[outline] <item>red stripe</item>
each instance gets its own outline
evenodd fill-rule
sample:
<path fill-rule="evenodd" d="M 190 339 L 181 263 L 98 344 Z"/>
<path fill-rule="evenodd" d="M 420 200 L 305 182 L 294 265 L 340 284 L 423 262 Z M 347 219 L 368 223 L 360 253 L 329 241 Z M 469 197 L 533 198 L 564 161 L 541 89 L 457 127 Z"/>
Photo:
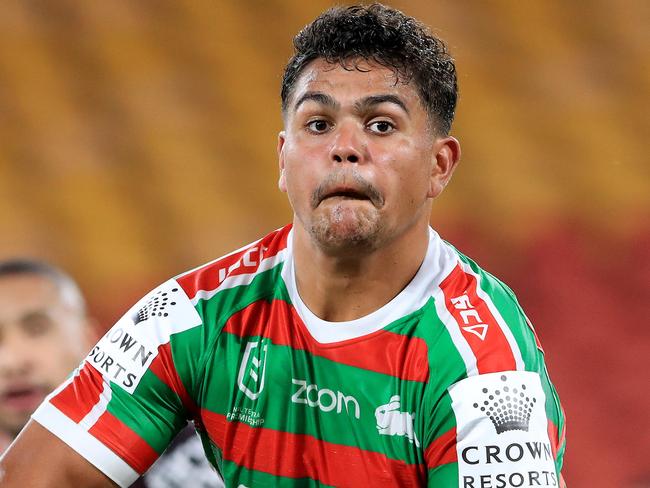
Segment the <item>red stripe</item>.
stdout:
<path fill-rule="evenodd" d="M 57 395 L 50 399 L 50 403 L 72 420 L 77 423 L 83 419 L 99 401 L 104 386 L 101 373 L 85 362 L 78 375 L 74 376 L 71 382 L 62 390 Z"/>
<path fill-rule="evenodd" d="M 177 394 L 186 409 L 195 417 L 198 409 L 195 403 L 191 398 L 188 393 L 178 374 L 173 361 L 170 343 L 162 344 L 158 349 L 158 354 L 152 363 L 149 369 L 164 383 L 173 391 Z"/>
<path fill-rule="evenodd" d="M 215 289 L 228 277 L 256 272 L 262 260 L 276 255 L 287 246 L 287 237 L 292 225 L 288 225 L 283 228 L 271 233 L 258 242 L 247 246 L 239 252 L 233 253 L 177 278 L 178 282 L 190 299 L 194 298 L 199 290 L 211 291 Z"/>
<path fill-rule="evenodd" d="M 112 414 L 106 410 L 88 432 L 109 448 L 139 473 L 142 474 L 152 465 L 159 455 L 149 444 L 125 424 Z"/>
<path fill-rule="evenodd" d="M 507 340 L 497 321 L 490 311 L 486 302 L 477 295 L 477 281 L 474 275 L 464 272 L 458 264 L 446 279 L 440 285 L 445 297 L 445 305 L 455 320 L 463 337 L 470 347 L 476 359 L 479 374 L 513 370 L 517 369 L 513 353 Z M 487 330 L 483 339 L 465 328 L 482 324 L 487 325 Z"/>
<path fill-rule="evenodd" d="M 428 469 L 433 469 L 441 465 L 450 463 L 457 462 L 457 453 L 456 449 L 457 439 L 457 432 L 455 426 L 448 431 L 444 433 L 434 440 L 425 450 L 424 454 Z"/>
<path fill-rule="evenodd" d="M 557 453 L 558 449 L 561 444 L 558 438 L 558 429 L 556 425 L 550 420 L 548 420 L 547 430 L 551 446 L 552 453 L 555 460 L 557 457 Z"/>
<path fill-rule="evenodd" d="M 394 487 L 423 486 L 427 483 L 424 464 L 409 465 L 402 461 L 391 459 L 382 454 L 353 447 L 322 441 L 309 435 L 288 433 L 260 427 L 255 429 L 243 423 L 227 421 L 225 416 L 202 409 L 201 416 L 210 436 L 222 450 L 224 458 L 246 468 L 288 478 L 311 478 L 324 484 L 336 486 L 374 487 L 381 486 Z"/>
<path fill-rule="evenodd" d="M 268 338 L 276 345 L 284 345 L 299 350 L 304 350 L 315 356 L 326 358 L 335 362 L 377 372 L 406 380 L 427 382 L 429 374 L 428 349 L 424 340 L 381 330 L 360 338 L 331 344 L 319 344 L 310 335 L 293 306 L 281 300 L 269 302 L 262 300 L 253 303 L 229 319 L 223 330 L 242 337 L 258 336 Z"/>

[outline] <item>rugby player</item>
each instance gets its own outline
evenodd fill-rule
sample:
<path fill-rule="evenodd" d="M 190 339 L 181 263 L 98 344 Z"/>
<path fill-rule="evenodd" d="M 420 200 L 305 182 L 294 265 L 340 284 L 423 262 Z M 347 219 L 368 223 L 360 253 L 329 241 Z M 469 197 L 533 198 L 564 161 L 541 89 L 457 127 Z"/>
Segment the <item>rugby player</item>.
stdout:
<path fill-rule="evenodd" d="M 54 267 L 39 261 L 20 259 L 0 261 L 0 453 L 4 450 L 27 422 L 31 414 L 43 400 L 79 363 L 97 338 L 87 315 L 84 300 L 77 286 L 72 279 Z"/>
<path fill-rule="evenodd" d="M 560 473 L 564 451 L 564 417 L 534 332 L 510 289 L 442 239 L 429 225 L 432 203 L 449 182 L 460 158 L 460 144 L 450 133 L 457 97 L 455 65 L 443 42 L 430 34 L 422 24 L 398 11 L 377 5 L 331 8 L 305 27 L 294 39 L 295 52 L 284 72 L 281 94 L 284 127 L 278 138 L 279 189 L 287 194 L 293 210 L 293 222 L 228 255 L 165 282 L 139 301 L 94 347 L 76 374 L 48 397 L 2 461 L 5 486 L 104 486 L 111 481 L 123 487 L 145 472 L 188 418 L 193 420 L 203 440 L 207 457 L 224 477 L 227 486 L 420 486 L 480 488 L 562 485 Z"/>
<path fill-rule="evenodd" d="M 95 321 L 88 316 L 85 301 L 77 285 L 71 277 L 48 263 L 31 259 L 12 259 L 0 262 L 0 453 L 4 450 L 27 422 L 31 414 L 43 400 L 77 365 L 97 339 Z M 185 429 L 175 440 L 171 448 L 154 465 L 147 475 L 137 481 L 132 488 L 171 488 L 190 484 L 198 488 L 216 488 L 223 486 L 223 482 L 207 463 L 204 456 L 196 455 L 202 445 L 191 429 Z"/>

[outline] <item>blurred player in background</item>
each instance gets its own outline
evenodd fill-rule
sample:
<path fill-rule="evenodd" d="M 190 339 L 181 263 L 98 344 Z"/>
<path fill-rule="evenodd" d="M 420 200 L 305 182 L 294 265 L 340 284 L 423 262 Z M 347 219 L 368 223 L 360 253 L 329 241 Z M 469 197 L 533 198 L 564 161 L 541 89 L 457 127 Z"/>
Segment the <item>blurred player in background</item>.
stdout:
<path fill-rule="evenodd" d="M 65 273 L 51 265 L 37 260 L 15 259 L 0 262 L 0 453 L 5 450 L 27 421 L 32 413 L 43 400 L 79 363 L 98 338 L 96 325 L 87 312 L 85 301 L 76 283 Z M 200 441 L 190 427 L 181 432 L 165 455 L 154 464 L 147 475 L 136 482 L 132 487 L 167 488 L 182 486 L 205 488 L 224 486 L 219 477 L 210 467 L 203 453 Z"/>
<path fill-rule="evenodd" d="M 0 451 L 4 450 L 22 428 L 43 398 L 73 370 L 97 339 L 96 333 L 87 315 L 84 299 L 74 281 L 56 268 L 41 262 L 29 260 L 14 260 L 0 262 Z"/>

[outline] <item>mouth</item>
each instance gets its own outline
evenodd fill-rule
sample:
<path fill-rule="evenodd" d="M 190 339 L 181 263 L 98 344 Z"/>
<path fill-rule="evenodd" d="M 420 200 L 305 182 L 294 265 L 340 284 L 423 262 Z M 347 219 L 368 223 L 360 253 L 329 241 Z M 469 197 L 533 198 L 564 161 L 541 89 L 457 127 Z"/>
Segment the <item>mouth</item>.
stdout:
<path fill-rule="evenodd" d="M 335 198 L 347 200 L 364 200 L 369 201 L 370 199 L 368 196 L 361 192 L 353 189 L 337 189 L 323 196 L 321 202 L 328 199 L 335 199 Z"/>
<path fill-rule="evenodd" d="M 19 386 L 10 388 L 1 394 L 0 395 L 0 402 L 4 408 L 15 411 L 33 411 L 43 400 L 47 394 L 46 390 L 44 388 L 31 386 Z"/>
<path fill-rule="evenodd" d="M 368 202 L 380 209 L 384 203 L 384 199 L 382 195 L 374 185 L 356 173 L 349 174 L 339 173 L 333 173 L 326 178 L 313 192 L 311 200 L 312 208 L 316 208 L 323 202 L 329 200 L 336 202 L 339 201 L 349 201 Z"/>

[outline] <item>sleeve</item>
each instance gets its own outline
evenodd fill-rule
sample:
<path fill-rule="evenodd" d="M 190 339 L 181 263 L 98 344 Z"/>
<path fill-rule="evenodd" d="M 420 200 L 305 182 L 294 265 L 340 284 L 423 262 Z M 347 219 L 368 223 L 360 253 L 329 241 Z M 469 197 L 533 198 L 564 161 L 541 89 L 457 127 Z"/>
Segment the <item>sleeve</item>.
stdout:
<path fill-rule="evenodd" d="M 138 302 L 103 336 L 77 369 L 66 381 L 50 394 L 31 417 L 53 433 L 122 487 L 128 486 L 148 469 L 192 416 L 194 408 L 191 393 L 201 350 L 200 332 L 202 321 L 192 303 L 175 280 L 169 280 L 151 292 Z"/>
<path fill-rule="evenodd" d="M 435 358 L 433 368 L 440 376 L 431 379 L 432 385 L 425 400 L 427 416 L 424 421 L 424 455 L 428 469 L 428 485 L 432 487 L 495 488 L 538 486 L 545 487 L 564 487 L 560 474 L 564 452 L 564 415 L 555 389 L 549 379 L 542 350 L 531 325 L 510 290 L 490 275 L 469 266 L 461 266 L 443 283 L 439 303 L 440 315 L 449 334 L 441 336 L 447 341 L 445 354 Z"/>
<path fill-rule="evenodd" d="M 429 487 L 456 486 L 464 488 L 496 488 L 538 486 L 549 487 L 560 487 L 560 466 L 556 465 L 557 444 L 552 438 L 553 432 L 547 412 L 547 397 L 540 373 L 525 371 L 505 371 L 471 376 L 450 386 L 432 416 L 437 420 L 437 429 L 430 437 L 431 441 L 426 445 L 425 454 L 430 467 L 428 481 Z"/>

